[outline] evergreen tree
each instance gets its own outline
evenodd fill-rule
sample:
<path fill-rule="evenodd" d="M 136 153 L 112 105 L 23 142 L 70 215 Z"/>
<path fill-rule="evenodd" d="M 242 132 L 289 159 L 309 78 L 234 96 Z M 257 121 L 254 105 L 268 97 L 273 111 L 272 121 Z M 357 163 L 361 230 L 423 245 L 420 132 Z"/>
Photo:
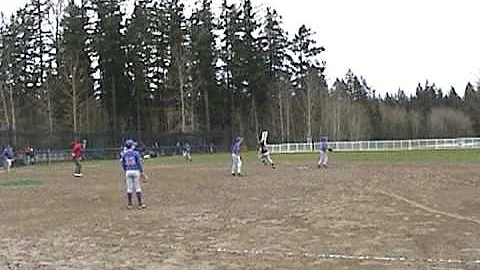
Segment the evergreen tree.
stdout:
<path fill-rule="evenodd" d="M 458 95 L 454 87 L 452 86 L 450 89 L 450 90 L 446 97 L 446 106 L 456 109 L 460 109 L 462 106 L 462 100 Z"/>
<path fill-rule="evenodd" d="M 130 96 L 131 90 L 126 88 L 129 86 L 125 68 L 126 63 L 125 46 L 125 36 L 124 38 L 125 27 L 123 24 L 123 14 L 121 10 L 121 6 L 124 1 L 110 0 L 92 0 L 92 8 L 95 12 L 98 18 L 95 25 L 94 42 L 94 48 L 98 57 L 98 71 L 100 75 L 98 82 L 97 96 L 103 103 L 107 112 L 110 130 L 112 131 L 112 143 L 118 143 L 117 132 L 120 128 L 119 123 L 126 124 L 120 121 L 128 114 L 133 106 L 130 101 Z"/>
<path fill-rule="evenodd" d="M 184 12 L 184 5 L 178 0 L 170 0 L 167 7 L 168 11 L 168 24 L 169 46 L 168 70 L 167 83 L 168 90 L 171 96 L 179 97 L 180 103 L 180 131 L 184 134 L 187 130 L 187 104 L 186 104 L 189 79 L 189 72 L 188 67 L 190 66 L 189 59 L 189 42 L 187 34 L 187 24 Z M 168 126 L 170 130 L 175 129 L 176 124 L 178 123 L 176 115 L 174 115 L 169 117 L 168 121 L 172 123 Z"/>
<path fill-rule="evenodd" d="M 8 91 L 8 95 L 7 99 L 10 107 L 10 115 L 11 119 L 9 127 L 10 139 L 13 144 L 17 144 L 16 132 L 23 127 L 30 127 L 31 130 L 37 130 L 39 121 L 37 114 L 33 114 L 33 110 L 38 104 L 37 99 L 32 91 L 26 91 L 32 87 L 31 82 L 32 80 L 30 64 L 31 66 L 31 46 L 29 42 L 32 38 L 32 30 L 28 27 L 30 20 L 26 15 L 25 8 L 20 8 L 15 14 L 11 16 L 4 42 L 4 57 L 3 62 L 6 84 Z"/>
<path fill-rule="evenodd" d="M 266 70 L 263 60 L 260 40 L 254 35 L 259 29 L 260 25 L 256 20 L 251 1 L 249 0 L 244 0 L 242 6 L 242 14 L 240 22 L 239 42 L 236 53 L 239 67 L 237 75 L 237 86 L 240 90 L 244 99 L 243 106 L 244 113 L 250 107 L 250 113 L 248 123 L 252 124 L 249 131 L 253 133 L 252 138 L 259 134 L 261 126 L 265 125 L 260 117 L 266 114 L 264 110 L 267 96 L 265 90 L 267 86 L 266 77 Z"/>
<path fill-rule="evenodd" d="M 395 99 L 397 100 L 398 104 L 399 104 L 406 107 L 408 105 L 409 101 L 409 99 L 403 90 L 399 89 L 395 95 Z"/>
<path fill-rule="evenodd" d="M 192 64 L 193 88 L 198 90 L 203 99 L 203 103 L 201 107 L 203 108 L 203 119 L 204 131 L 211 133 L 212 125 L 221 126 L 221 120 L 218 116 L 222 114 L 223 110 L 221 107 L 223 101 L 222 97 L 222 93 L 218 91 L 216 76 L 216 65 L 217 61 L 216 42 L 216 37 L 214 33 L 215 27 L 211 4 L 211 0 L 202 0 L 194 11 L 190 20 L 191 28 L 192 49 L 191 60 Z"/>
<path fill-rule="evenodd" d="M 367 100 L 369 94 L 369 90 L 370 90 L 364 78 L 360 77 L 360 78 L 356 75 L 355 75 L 351 69 L 349 69 L 345 77 L 345 81 L 347 85 L 347 93 L 349 97 L 350 98 L 357 101 L 363 101 Z"/>
<path fill-rule="evenodd" d="M 40 101 L 39 105 L 46 108 L 47 113 L 48 131 L 52 132 L 54 127 L 52 93 L 49 83 L 52 73 L 52 68 L 54 60 L 54 40 L 51 22 L 49 20 L 49 16 L 52 11 L 52 3 L 48 0 L 33 0 L 26 5 L 25 14 L 27 18 L 29 26 L 28 27 L 31 33 L 30 40 L 27 40 L 30 46 L 28 52 L 30 64 L 28 68 L 31 73 L 30 81 L 27 86 L 30 86 L 30 89 Z"/>
<path fill-rule="evenodd" d="M 293 38 L 291 49 L 294 57 L 292 58 L 294 59 L 292 64 L 294 73 L 294 78 L 293 83 L 298 95 L 303 98 L 303 105 L 305 118 L 304 122 L 307 128 L 306 133 L 307 140 L 312 140 L 312 119 L 315 93 L 315 89 L 312 85 L 308 85 L 307 75 L 314 76 L 319 76 L 323 77 L 323 73 L 325 69 L 325 63 L 319 62 L 318 57 L 319 54 L 325 51 L 325 48 L 320 46 L 316 46 L 316 42 L 313 38 L 314 32 L 303 24 Z M 319 88 L 317 89 L 321 90 L 323 89 Z"/>
<path fill-rule="evenodd" d="M 88 37 L 85 28 L 86 23 L 85 18 L 84 9 L 73 1 L 69 1 L 61 24 L 63 31 L 59 47 L 59 77 L 61 78 L 62 84 L 57 85 L 56 98 L 56 119 L 62 120 L 64 128 L 74 131 L 74 135 L 82 129 L 80 122 L 81 116 L 88 114 L 86 106 L 87 100 L 91 99 L 90 90 L 92 87 L 90 73 L 90 60 L 88 55 L 87 44 Z M 88 130 L 88 125 L 86 122 L 84 128 Z"/>
<path fill-rule="evenodd" d="M 427 80 L 423 88 L 419 83 L 416 90 L 416 96 L 414 99 L 414 108 L 420 113 L 419 128 L 420 126 L 419 134 L 420 138 L 429 138 L 429 131 L 428 129 L 429 125 L 428 120 L 433 106 L 433 102 L 435 97 L 434 85 L 430 85 Z"/>
<path fill-rule="evenodd" d="M 290 65 L 292 60 L 288 53 L 289 45 L 290 47 L 287 34 L 281 27 L 281 16 L 274 10 L 267 8 L 264 25 L 261 34 L 261 38 L 264 54 L 267 80 L 269 83 L 267 87 L 270 97 L 276 101 L 268 104 L 273 107 L 278 107 L 279 124 L 272 126 L 280 126 L 280 138 L 282 142 L 286 140 L 286 122 L 285 115 L 287 100 L 289 98 L 287 82 L 289 81 L 291 76 L 290 71 Z"/>
<path fill-rule="evenodd" d="M 220 16 L 219 30 L 222 32 L 220 58 L 221 62 L 220 71 L 220 75 L 222 82 L 222 86 L 223 90 L 228 97 L 225 103 L 226 107 L 225 111 L 229 113 L 224 114 L 223 122 L 226 128 L 230 128 L 230 141 L 241 130 L 240 123 L 237 118 L 238 110 L 239 92 L 237 88 L 237 84 L 234 80 L 235 76 L 238 72 L 237 63 L 235 58 L 235 49 L 239 44 L 237 33 L 240 27 L 239 20 L 241 13 L 235 5 L 228 5 L 227 0 L 223 0 L 222 5 L 222 12 Z"/>
<path fill-rule="evenodd" d="M 11 78 L 11 59 L 11 54 L 13 47 L 13 40 L 9 36 L 9 31 L 7 23 L 2 12 L 1 16 L 0 27 L 0 92 L 2 112 L 3 121 L 1 126 L 3 130 L 11 130 L 12 111 L 12 107 L 10 103 L 9 95 L 11 88 L 11 83 L 9 86 L 9 81 Z M 12 137 L 10 133 L 9 138 L 9 143 L 12 143 Z"/>
<path fill-rule="evenodd" d="M 475 90 L 474 86 L 469 82 L 466 86 L 464 94 L 464 109 L 466 114 L 469 115 L 473 123 L 473 129 L 476 134 L 480 134 L 480 105 L 479 107 L 480 101 L 480 92 Z"/>
<path fill-rule="evenodd" d="M 129 95 L 135 102 L 135 106 L 130 108 L 130 115 L 129 119 L 135 119 L 129 122 L 130 129 L 134 128 L 137 132 L 137 139 L 141 140 L 142 131 L 149 121 L 145 120 L 149 111 L 147 104 L 151 106 L 151 94 L 158 89 L 154 76 L 155 71 L 152 67 L 152 63 L 159 63 L 155 38 L 156 20 L 155 7 L 153 1 L 149 0 L 145 1 L 140 1 L 136 2 L 132 16 L 128 23 L 126 35 L 127 41 L 127 57 L 128 73 L 130 84 Z M 130 125 L 132 121 L 135 125 Z"/>

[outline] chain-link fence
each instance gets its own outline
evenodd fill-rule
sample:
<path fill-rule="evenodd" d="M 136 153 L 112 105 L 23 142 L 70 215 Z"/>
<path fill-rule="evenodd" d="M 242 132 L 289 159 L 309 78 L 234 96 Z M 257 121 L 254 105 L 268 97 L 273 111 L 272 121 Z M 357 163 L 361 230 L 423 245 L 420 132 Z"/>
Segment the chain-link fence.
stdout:
<path fill-rule="evenodd" d="M 31 165 L 39 163 L 49 163 L 71 161 L 71 153 L 70 149 L 48 149 L 46 150 L 35 150 L 27 154 L 22 151 L 16 151 L 16 156 L 14 166 L 18 166 Z M 84 160 L 88 161 L 91 160 L 110 160 L 119 158 L 122 149 L 118 148 L 86 148 L 84 154 Z M 166 156 L 182 155 L 183 146 L 160 146 L 158 147 L 149 147 L 142 149 L 142 156 L 150 158 L 154 158 Z M 218 151 L 223 152 L 227 150 L 226 148 L 217 148 L 211 145 L 209 146 L 196 146 L 192 147 L 192 152 L 195 154 L 212 154 Z M 4 165 L 3 158 L 0 158 L 0 166 Z"/>
<path fill-rule="evenodd" d="M 14 133 L 7 131 L 0 131 L 0 154 L 7 145 L 13 146 L 16 155 L 15 166 L 30 164 L 50 162 L 67 161 L 71 160 L 70 146 L 73 141 L 82 140 L 87 140 L 87 147 L 85 151 L 85 160 L 91 160 L 112 159 L 117 158 L 122 148 L 123 143 L 128 139 L 133 139 L 139 142 L 139 146 L 142 150 L 142 154 L 152 157 L 177 155 L 181 155 L 183 147 L 188 143 L 191 148 L 193 153 L 208 153 L 228 151 L 231 143 L 229 136 L 222 133 L 196 134 L 170 133 L 128 132 L 83 132 L 75 133 L 70 131 L 46 132 L 20 132 Z M 0 165 L 2 165 L 4 159 L 0 158 Z M 28 149 L 33 149 L 32 153 Z"/>

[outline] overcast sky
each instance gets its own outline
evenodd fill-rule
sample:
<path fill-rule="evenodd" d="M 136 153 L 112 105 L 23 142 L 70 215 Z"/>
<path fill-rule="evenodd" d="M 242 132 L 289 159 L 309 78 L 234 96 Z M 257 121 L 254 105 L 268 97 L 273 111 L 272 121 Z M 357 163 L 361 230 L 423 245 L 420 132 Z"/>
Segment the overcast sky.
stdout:
<path fill-rule="evenodd" d="M 260 10 L 269 6 L 275 8 L 283 16 L 284 26 L 291 35 L 301 24 L 305 24 L 317 33 L 316 40 L 327 49 L 322 58 L 327 61 L 326 73 L 330 83 L 337 77 L 342 77 L 350 67 L 355 74 L 364 76 L 369 84 L 380 93 L 396 92 L 399 87 L 409 93 L 413 93 L 418 83 L 424 83 L 427 79 L 446 91 L 453 85 L 459 94 L 463 94 L 466 83 L 470 81 L 475 83 L 480 80 L 480 36 L 478 28 L 480 5 L 479 0 L 251 0 Z M 25 0 L 1 0 L 0 10 L 9 13 L 25 3 Z M 222 0 L 213 0 L 217 7 Z M 186 0 L 187 5 L 194 0 Z"/>

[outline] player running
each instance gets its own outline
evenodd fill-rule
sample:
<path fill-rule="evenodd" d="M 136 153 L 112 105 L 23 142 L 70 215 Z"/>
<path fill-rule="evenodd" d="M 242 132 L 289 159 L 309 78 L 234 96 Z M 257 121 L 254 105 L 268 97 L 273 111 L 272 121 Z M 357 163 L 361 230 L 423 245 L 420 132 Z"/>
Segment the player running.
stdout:
<path fill-rule="evenodd" d="M 121 156 L 121 164 L 126 176 L 127 195 L 128 203 L 127 208 L 132 210 L 133 206 L 132 199 L 134 190 L 135 191 L 137 199 L 139 209 L 143 209 L 146 208 L 146 204 L 142 200 L 142 192 L 140 180 L 146 178 L 143 171 L 143 164 L 142 159 L 139 153 L 133 149 L 135 149 L 136 143 L 132 140 L 127 140 L 125 146 L 128 150 Z"/>
<path fill-rule="evenodd" d="M 258 155 L 261 162 L 266 166 L 271 165 L 272 169 L 274 169 L 276 168 L 274 163 L 271 157 L 269 150 L 266 145 L 266 143 L 265 141 L 261 141 L 259 144 L 259 148 Z"/>
<path fill-rule="evenodd" d="M 243 138 L 239 137 L 237 137 L 234 142 L 233 146 L 232 147 L 232 176 L 241 176 L 241 172 L 242 162 L 240 154 L 241 150 L 241 145 L 243 141 Z"/>

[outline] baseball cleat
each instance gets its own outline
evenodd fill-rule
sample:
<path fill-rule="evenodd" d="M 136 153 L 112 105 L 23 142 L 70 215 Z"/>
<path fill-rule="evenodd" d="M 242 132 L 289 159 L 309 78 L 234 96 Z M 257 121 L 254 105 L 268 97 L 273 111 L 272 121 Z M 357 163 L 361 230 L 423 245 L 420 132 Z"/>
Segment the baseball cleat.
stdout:
<path fill-rule="evenodd" d="M 129 210 L 133 209 L 133 205 L 129 204 L 131 205 L 127 205 L 127 209 Z"/>
<path fill-rule="evenodd" d="M 83 174 L 79 173 L 74 173 L 73 176 L 76 177 L 80 178 L 83 177 Z"/>
<path fill-rule="evenodd" d="M 146 208 L 146 204 L 144 203 L 143 203 L 137 207 L 139 208 L 137 209 L 145 209 Z"/>

